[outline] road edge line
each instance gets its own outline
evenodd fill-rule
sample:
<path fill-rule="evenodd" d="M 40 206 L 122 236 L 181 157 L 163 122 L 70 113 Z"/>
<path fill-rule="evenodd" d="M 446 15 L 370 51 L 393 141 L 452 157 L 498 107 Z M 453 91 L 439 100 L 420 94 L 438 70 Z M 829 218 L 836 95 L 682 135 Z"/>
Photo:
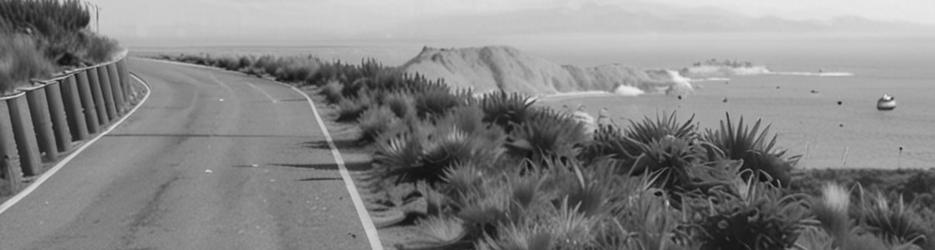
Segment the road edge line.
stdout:
<path fill-rule="evenodd" d="M 136 75 L 130 72 L 130 76 L 143 85 L 147 89 L 146 94 L 140 102 L 131 110 L 127 113 L 119 120 L 115 122 L 106 130 L 100 133 L 95 137 L 85 142 L 77 149 L 57 163 L 51 168 L 38 177 L 35 181 L 15 195 L 11 197 L 0 205 L 0 215 L 1 215 L 16 204 L 34 191 L 42 184 L 50 178 L 87 148 L 92 145 L 101 138 L 108 134 L 115 129 L 136 112 L 147 101 L 151 94 L 152 90 L 149 84 Z"/>
<path fill-rule="evenodd" d="M 376 228 L 368 212 L 365 207 L 354 182 L 346 168 L 344 160 L 332 138 L 311 97 L 303 91 L 291 85 L 276 82 L 276 83 L 287 86 L 304 97 L 311 108 L 318 124 L 325 137 L 337 165 L 338 165 L 340 174 L 342 178 L 354 204 L 363 227 L 373 250 L 383 250 L 383 246 L 381 242 Z"/>
<path fill-rule="evenodd" d="M 347 169 L 344 160 L 332 138 L 311 97 L 299 88 L 291 85 L 276 81 L 270 81 L 272 82 L 291 89 L 304 97 L 312 110 L 318 124 L 325 137 L 340 173 L 354 205 L 369 242 L 372 250 L 384 250 L 374 223 L 364 205 L 356 186 Z M 139 58 L 139 59 L 169 64 L 222 71 L 229 71 L 223 69 L 196 64 L 149 58 Z"/>

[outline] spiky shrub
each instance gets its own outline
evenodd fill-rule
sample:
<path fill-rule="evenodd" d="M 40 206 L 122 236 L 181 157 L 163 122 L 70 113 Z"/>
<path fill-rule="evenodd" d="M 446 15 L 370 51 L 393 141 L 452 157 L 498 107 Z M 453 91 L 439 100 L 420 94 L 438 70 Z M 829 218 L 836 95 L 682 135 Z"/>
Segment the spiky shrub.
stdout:
<path fill-rule="evenodd" d="M 402 125 L 400 119 L 396 117 L 388 107 L 382 106 L 371 106 L 361 114 L 358 120 L 358 125 L 361 130 L 361 135 L 360 140 L 366 142 L 372 142 L 383 133 L 393 127 Z"/>
<path fill-rule="evenodd" d="M 515 93 L 509 94 L 503 91 L 485 94 L 479 101 L 484 112 L 483 122 L 495 124 L 509 132 L 514 124 L 520 124 L 527 120 L 532 113 L 531 108 L 534 103 L 534 100 L 519 93 Z"/>
<path fill-rule="evenodd" d="M 239 60 L 232 56 L 221 56 L 223 57 L 218 57 L 212 66 L 217 67 L 228 70 L 235 71 L 239 70 L 240 69 L 240 65 Z"/>
<path fill-rule="evenodd" d="M 859 215 L 859 220 L 862 226 L 879 238 L 893 245 L 908 244 L 913 244 L 923 248 L 926 244 L 928 231 L 921 222 L 921 217 L 907 206 L 901 198 L 892 201 L 888 199 L 881 193 L 866 193 L 862 194 L 863 198 L 858 207 Z"/>
<path fill-rule="evenodd" d="M 422 92 L 416 92 L 414 95 L 416 111 L 419 117 L 423 119 L 437 117 L 445 114 L 450 109 L 460 105 L 464 102 L 459 97 L 446 90 L 433 90 L 435 89 Z"/>
<path fill-rule="evenodd" d="M 627 171 L 632 174 L 639 175 L 656 175 L 658 178 L 654 185 L 668 191 L 691 191 L 692 177 L 690 171 L 694 168 L 702 168 L 708 161 L 705 148 L 703 146 L 684 139 L 672 136 L 667 136 L 660 139 L 654 139 L 648 143 L 642 143 L 636 144 L 641 154 L 638 158 L 633 161 L 632 168 Z"/>
<path fill-rule="evenodd" d="M 391 93 L 384 98 L 384 103 L 397 117 L 401 117 L 415 116 L 416 114 L 414 102 L 415 102 L 411 95 L 405 93 L 399 92 Z"/>
<path fill-rule="evenodd" d="M 295 57 L 282 57 L 278 58 L 273 65 L 276 67 L 272 74 L 277 80 L 289 82 L 304 83 L 313 76 L 314 72 L 320 68 L 320 63 L 317 58 L 310 56 L 305 56 L 303 57 L 297 56 Z"/>
<path fill-rule="evenodd" d="M 253 56 L 240 56 L 238 60 L 237 61 L 236 70 L 241 71 L 249 67 L 253 64 L 254 58 Z"/>
<path fill-rule="evenodd" d="M 772 177 L 777 185 L 788 186 L 791 177 L 789 173 L 800 156 L 786 157 L 786 151 L 777 149 L 776 144 L 777 136 L 773 135 L 770 140 L 769 136 L 769 125 L 760 130 L 763 121 L 757 120 L 752 128 L 744 125 L 743 117 L 735 126 L 728 113 L 726 120 L 720 122 L 720 128 L 716 130 L 707 130 L 703 138 L 719 149 L 728 159 L 743 160 L 743 168 L 765 173 Z"/>
<path fill-rule="evenodd" d="M 821 196 L 811 202 L 811 212 L 820 223 L 821 227 L 833 237 L 836 246 L 846 246 L 852 227 L 852 223 L 849 217 L 850 209 L 850 192 L 840 185 L 834 184 L 827 184 L 823 187 Z"/>
<path fill-rule="evenodd" d="M 375 167 L 370 171 L 373 176 L 381 180 L 389 180 L 393 179 L 398 180 L 399 169 L 407 169 L 421 166 L 422 155 L 426 138 L 421 130 L 410 130 L 407 128 L 387 132 L 380 136 L 375 143 L 376 148 L 373 157 L 373 163 Z"/>
<path fill-rule="evenodd" d="M 454 165 L 477 160 L 481 161 L 498 158 L 500 153 L 499 148 L 490 146 L 490 142 L 485 138 L 473 136 L 469 133 L 454 127 L 446 127 L 440 129 L 433 133 L 432 139 L 428 141 L 424 147 L 421 164 L 420 166 L 414 168 L 402 169 L 399 172 L 403 181 L 415 181 L 422 180 L 432 183 L 441 181 L 444 171 Z"/>
<path fill-rule="evenodd" d="M 417 226 L 427 235 L 433 238 L 436 244 L 445 245 L 453 245 L 468 235 L 468 230 L 461 219 L 451 216 L 433 216 L 426 219 L 420 220 Z"/>
<path fill-rule="evenodd" d="M 113 59 L 114 53 L 120 49 L 116 40 L 85 31 L 81 33 L 86 37 L 86 46 L 83 46 L 76 49 L 76 56 L 92 63 L 102 63 Z"/>
<path fill-rule="evenodd" d="M 752 177 L 745 180 L 738 190 L 731 190 L 727 192 L 714 192 L 709 196 L 701 198 L 707 205 L 692 210 L 701 213 L 692 217 L 699 218 L 693 223 L 695 230 L 695 239 L 701 242 L 702 249 L 788 249 L 793 247 L 808 215 L 808 209 L 802 204 L 806 201 L 798 195 L 784 195 L 782 190 L 771 185 L 760 182 Z"/>
<path fill-rule="evenodd" d="M 502 131 L 498 128 L 489 128 L 480 120 L 485 116 L 478 106 L 474 105 L 469 105 L 465 106 L 460 106 L 452 109 L 444 116 L 438 119 L 438 124 L 449 124 L 469 133 L 481 133 L 486 131 L 484 130 Z"/>
<path fill-rule="evenodd" d="M 326 102 L 331 103 L 340 103 L 345 98 L 342 94 L 342 90 L 343 86 L 340 82 L 332 80 L 325 84 L 319 93 L 325 97 Z"/>
<path fill-rule="evenodd" d="M 639 122 L 631 121 L 631 125 L 625 132 L 626 136 L 642 143 L 649 143 L 655 140 L 659 140 L 667 136 L 683 139 L 691 139 L 697 136 L 696 126 L 694 123 L 694 115 L 684 122 L 679 122 L 676 112 L 672 112 L 668 116 L 664 114 L 656 116 L 655 121 L 646 116 L 643 121 Z"/>
<path fill-rule="evenodd" d="M 355 99 L 346 98 L 338 102 L 337 113 L 336 121 L 343 122 L 353 121 L 359 118 L 362 113 L 366 110 L 372 105 L 372 101 L 367 97 L 364 97 Z"/>
<path fill-rule="evenodd" d="M 618 159 L 630 158 L 634 158 L 639 155 L 634 155 L 639 149 L 634 147 L 632 150 L 625 150 L 627 144 L 631 144 L 632 139 L 624 136 L 619 128 L 615 126 L 603 124 L 598 126 L 598 129 L 594 131 L 592 138 L 589 142 L 582 147 L 581 160 L 587 161 L 602 157 Z"/>
<path fill-rule="evenodd" d="M 575 158 L 578 153 L 578 146 L 586 140 L 586 138 L 583 125 L 571 119 L 568 115 L 545 109 L 540 109 L 530 116 L 528 121 L 514 128 L 509 135 L 512 141 L 510 144 L 514 149 L 515 155 L 538 162 L 554 158 L 564 158 L 568 159 Z"/>
<path fill-rule="evenodd" d="M 502 148 L 496 145 L 502 144 L 502 138 L 483 136 L 487 131 L 468 132 L 461 129 L 456 125 L 448 122 L 442 122 L 432 125 L 427 125 L 422 122 L 409 122 L 409 130 L 401 133 L 405 135 L 394 139 L 380 147 L 376 153 L 375 159 L 385 170 L 384 178 L 401 182 L 414 183 L 423 181 L 431 185 L 444 181 L 444 173 L 456 165 L 474 163 L 485 163 L 497 160 L 502 153 Z M 404 156 L 405 164 L 384 164 L 386 163 L 399 162 L 400 149 L 417 149 L 418 152 L 406 150 Z"/>
<path fill-rule="evenodd" d="M 36 46 L 30 38 L 24 35 L 11 35 L 3 34 L 0 37 L 0 94 L 6 94 L 10 93 L 16 88 L 31 85 L 28 81 L 35 78 L 47 77 L 54 70 L 54 66 L 37 50 Z"/>

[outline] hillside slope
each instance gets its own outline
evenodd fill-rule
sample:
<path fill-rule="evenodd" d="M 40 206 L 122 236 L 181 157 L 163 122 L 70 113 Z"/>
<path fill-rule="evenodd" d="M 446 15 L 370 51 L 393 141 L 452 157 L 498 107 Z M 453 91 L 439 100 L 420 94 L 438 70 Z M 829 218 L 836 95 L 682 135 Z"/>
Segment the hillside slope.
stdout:
<path fill-rule="evenodd" d="M 501 90 L 539 95 L 585 91 L 602 91 L 615 92 L 623 86 L 627 89 L 637 88 L 645 92 L 685 92 L 691 90 L 691 85 L 686 81 L 681 81 L 677 72 L 666 70 L 643 70 L 616 64 L 593 67 L 582 67 L 570 65 L 560 65 L 544 59 L 525 54 L 514 48 L 499 46 L 489 46 L 476 48 L 442 49 L 425 47 L 421 53 L 400 67 L 407 73 L 420 73 L 430 79 L 441 78 L 456 89 L 472 89 L 476 92 L 487 92 Z M 623 91 L 629 93 L 633 91 Z"/>

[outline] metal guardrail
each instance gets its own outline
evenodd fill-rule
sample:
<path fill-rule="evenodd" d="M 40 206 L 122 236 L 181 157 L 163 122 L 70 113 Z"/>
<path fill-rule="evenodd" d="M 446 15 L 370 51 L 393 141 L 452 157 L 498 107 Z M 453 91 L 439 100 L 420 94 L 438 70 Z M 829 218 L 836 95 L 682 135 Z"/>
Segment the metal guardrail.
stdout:
<path fill-rule="evenodd" d="M 101 132 L 128 112 L 133 104 L 142 97 L 140 89 L 131 84 L 126 65 L 127 51 L 123 50 L 111 61 L 91 66 L 69 70 L 56 75 L 49 80 L 33 81 L 36 85 L 25 88 L 19 88 L 17 93 L 0 97 L 0 196 L 11 194 L 24 187 L 24 183 L 30 179 L 41 174 L 61 157 L 70 153 L 75 146 L 90 138 L 91 135 Z"/>

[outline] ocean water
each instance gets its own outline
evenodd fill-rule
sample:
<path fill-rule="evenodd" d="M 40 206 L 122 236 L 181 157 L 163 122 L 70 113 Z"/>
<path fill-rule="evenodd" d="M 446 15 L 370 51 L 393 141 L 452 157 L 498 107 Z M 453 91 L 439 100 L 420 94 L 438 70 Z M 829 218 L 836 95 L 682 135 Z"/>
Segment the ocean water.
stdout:
<path fill-rule="evenodd" d="M 742 115 L 747 123 L 762 119 L 771 125 L 771 131 L 779 135 L 778 144 L 793 154 L 803 155 L 799 168 L 935 168 L 935 39 L 903 38 L 847 38 L 825 37 L 799 40 L 788 38 L 769 38 L 742 40 L 659 40 L 655 45 L 648 42 L 617 46 L 602 53 L 585 52 L 569 55 L 557 53 L 549 56 L 570 63 L 606 63 L 615 58 L 627 58 L 628 64 L 639 66 L 677 68 L 706 58 L 739 59 L 766 65 L 774 71 L 807 73 L 826 72 L 851 72 L 854 76 L 830 77 L 786 75 L 733 76 L 729 81 L 711 81 L 695 83 L 700 87 L 695 93 L 680 100 L 674 96 L 656 95 L 625 97 L 611 95 L 545 98 L 541 103 L 558 108 L 583 104 L 592 115 L 605 106 L 617 123 L 628 124 L 630 120 L 639 120 L 646 116 L 654 117 L 664 112 L 677 112 L 680 117 L 687 118 L 693 115 L 703 128 L 716 128 L 728 112 L 735 121 Z M 876 110 L 876 100 L 885 93 L 894 96 L 899 106 L 894 110 L 885 112 Z"/>
<path fill-rule="evenodd" d="M 710 58 L 744 60 L 767 66 L 774 71 L 812 73 L 819 72 L 851 72 L 854 76 L 828 77 L 792 75 L 735 76 L 726 81 L 699 82 L 696 92 L 679 100 L 675 96 L 649 95 L 630 97 L 607 95 L 567 95 L 541 99 L 540 104 L 559 108 L 581 104 L 594 114 L 602 107 L 607 108 L 615 122 L 623 124 L 649 116 L 676 111 L 683 119 L 695 114 L 695 119 L 703 128 L 716 128 L 727 112 L 734 119 L 744 118 L 746 123 L 761 119 L 771 125 L 771 131 L 779 135 L 779 146 L 803 157 L 798 167 L 805 168 L 935 168 L 935 38 L 919 36 L 889 37 L 841 35 L 667 35 L 607 36 L 582 34 L 555 36 L 520 36 L 450 41 L 371 41 L 315 42 L 285 46 L 256 46 L 131 48 L 138 55 L 189 53 L 235 54 L 315 55 L 325 59 L 357 62 L 364 58 L 374 58 L 390 65 L 399 65 L 416 55 L 423 46 L 452 47 L 495 45 L 509 45 L 531 54 L 560 63 L 587 66 L 615 63 L 645 68 L 663 68 L 676 69 Z M 876 100 L 885 93 L 895 97 L 899 107 L 892 111 L 882 112 L 875 109 Z"/>

